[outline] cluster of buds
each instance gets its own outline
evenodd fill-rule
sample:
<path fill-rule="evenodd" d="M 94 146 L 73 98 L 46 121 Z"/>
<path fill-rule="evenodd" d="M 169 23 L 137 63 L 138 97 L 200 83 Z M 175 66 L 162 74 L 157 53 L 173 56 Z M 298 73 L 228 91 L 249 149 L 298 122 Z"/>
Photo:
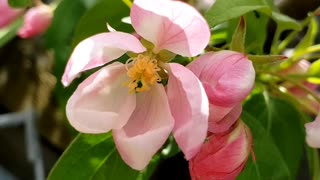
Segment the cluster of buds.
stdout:
<path fill-rule="evenodd" d="M 30 38 L 43 34 L 49 27 L 51 23 L 53 15 L 53 10 L 51 7 L 40 2 L 35 6 L 25 11 L 24 9 L 15 9 L 9 6 L 7 0 L 0 0 L 0 28 L 6 27 L 22 15 L 24 16 L 24 21 L 18 32 L 18 36 L 22 38 Z"/>
<path fill-rule="evenodd" d="M 220 51 L 215 53 L 208 53 L 202 56 L 187 66 L 191 71 L 195 73 L 202 83 L 209 99 L 209 108 L 210 106 L 209 118 L 208 135 L 207 140 L 203 145 L 197 155 L 189 161 L 189 167 L 191 176 L 193 180 L 204 179 L 234 179 L 242 171 L 250 153 L 252 148 L 252 141 L 251 132 L 241 120 L 240 117 L 242 110 L 242 102 L 249 94 L 253 88 L 255 76 L 255 72 L 251 61 L 247 59 L 246 55 L 237 52 L 229 51 Z"/>

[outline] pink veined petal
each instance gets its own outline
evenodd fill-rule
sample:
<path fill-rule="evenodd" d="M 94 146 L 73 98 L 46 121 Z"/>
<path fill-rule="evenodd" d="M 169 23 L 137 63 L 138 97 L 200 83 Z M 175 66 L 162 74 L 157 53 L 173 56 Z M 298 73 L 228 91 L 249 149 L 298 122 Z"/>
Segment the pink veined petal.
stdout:
<path fill-rule="evenodd" d="M 201 83 L 193 73 L 189 70 L 183 66 L 175 63 L 169 63 L 170 70 L 169 71 L 169 79 L 167 87 L 167 93 L 170 105 L 171 112 L 175 120 L 175 125 L 173 131 L 174 136 L 177 143 L 185 155 L 185 158 L 188 160 L 194 156 L 199 150 L 206 137 L 208 128 L 209 105 L 207 97 L 203 87 L 202 87 Z"/>
<path fill-rule="evenodd" d="M 210 103 L 220 106 L 225 107 L 229 107 L 239 103 L 244 100 L 246 96 L 250 93 L 253 87 L 255 78 L 255 72 L 251 61 L 244 55 L 240 53 L 231 51 L 218 51 L 220 52 L 208 53 L 200 57 L 191 63 L 187 66 L 190 70 L 196 74 L 196 75 L 204 85 Z"/>
<path fill-rule="evenodd" d="M 306 132 L 306 140 L 309 146 L 315 148 L 320 148 L 320 115 L 318 115 L 314 121 L 309 123 L 307 123 L 305 124 Z"/>
<path fill-rule="evenodd" d="M 202 52 L 209 42 L 210 36 L 210 31 L 207 23 L 203 17 L 191 6 L 185 3 L 179 1 L 163 0 L 135 0 L 132 7 L 130 16 L 132 24 L 137 33 L 147 40 L 153 43 L 155 46 L 154 50 L 156 53 L 163 49 L 185 56 L 194 56 Z"/>
<path fill-rule="evenodd" d="M 137 105 L 135 110 L 130 118 L 128 122 L 122 129 L 118 130 L 113 130 L 113 135 L 116 146 L 122 158 L 128 165 L 134 169 L 139 170 L 143 170 L 148 164 L 152 158 L 152 157 L 161 147 L 164 144 L 173 128 L 174 122 L 173 118 L 170 112 L 169 106 L 165 91 L 163 85 L 157 84 L 152 87 L 149 91 L 140 93 L 137 94 Z"/>
<path fill-rule="evenodd" d="M 238 120 L 241 114 L 242 110 L 242 106 L 243 105 L 239 104 L 233 107 L 228 108 L 222 107 L 217 106 L 210 104 L 210 111 L 209 122 L 208 131 L 209 131 L 213 133 L 223 133 L 229 130 L 232 125 Z"/>
<path fill-rule="evenodd" d="M 70 123 L 77 130 L 84 133 L 103 133 L 107 132 L 111 129 L 118 129 L 123 127 L 126 123 L 134 110 L 136 103 L 136 98 L 135 94 L 130 94 L 127 88 L 122 85 L 126 80 L 126 72 L 125 65 L 116 62 L 103 68 L 89 77 L 80 84 L 68 101 L 66 109 L 67 116 Z"/>
<path fill-rule="evenodd" d="M 62 82 L 64 86 L 68 86 L 80 73 L 86 70 L 101 66 L 109 62 L 118 58 L 128 51 L 136 53 L 140 53 L 145 51 L 145 48 L 136 37 L 130 34 L 119 32 L 109 32 L 107 33 L 101 33 L 90 37 L 84 40 L 77 45 L 74 50 L 68 62 L 64 73 L 62 78 Z"/>

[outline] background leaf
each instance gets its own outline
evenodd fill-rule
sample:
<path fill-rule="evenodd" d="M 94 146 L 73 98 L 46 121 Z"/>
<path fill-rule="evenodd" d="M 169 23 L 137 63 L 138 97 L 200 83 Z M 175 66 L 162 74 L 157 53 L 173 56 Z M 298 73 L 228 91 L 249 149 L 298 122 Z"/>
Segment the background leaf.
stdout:
<path fill-rule="evenodd" d="M 205 15 L 210 27 L 213 27 L 221 23 L 241 16 L 245 14 L 253 11 L 257 11 L 265 14 L 272 18 L 277 24 L 282 31 L 288 29 L 292 29 L 296 30 L 300 29 L 300 25 L 293 19 L 289 17 L 278 12 L 275 6 L 270 1 L 262 0 L 227 0 L 229 1 L 223 0 L 217 0 L 210 9 L 209 9 Z"/>
<path fill-rule="evenodd" d="M 83 134 L 79 134 L 74 140 L 70 146 L 65 151 L 49 174 L 48 180 L 75 180 L 112 179 L 131 180 L 135 179 L 139 176 L 139 172 L 132 169 L 125 164 L 122 160 L 115 148 L 112 137 L 111 132 L 106 134 L 94 135 Z"/>
<path fill-rule="evenodd" d="M 259 0 L 227 0 L 229 1 L 223 0 L 216 0 L 212 7 L 211 7 L 205 15 L 206 18 L 211 28 L 221 23 L 237 17 L 239 17 L 249 12 L 260 9 L 268 10 L 270 8 L 265 4 L 263 3 Z"/>
<path fill-rule="evenodd" d="M 253 135 L 253 148 L 256 159 L 256 163 L 251 159 L 248 161 L 244 170 L 238 177 L 237 180 L 245 180 L 254 179 L 259 180 L 269 179 L 276 180 L 289 179 L 290 175 L 289 168 L 285 162 L 279 150 L 273 141 L 272 137 L 270 136 L 262 125 L 257 119 L 246 112 L 243 112 L 242 116 L 242 120 L 246 123 L 251 130 Z"/>
<path fill-rule="evenodd" d="M 92 35 L 102 32 L 107 32 L 106 22 L 114 28 L 119 31 L 128 32 L 133 32 L 133 28 L 128 24 L 121 22 L 122 18 L 129 16 L 130 10 L 126 4 L 119 0 L 108 0 L 106 1 L 100 1 L 93 7 L 86 12 L 80 20 L 76 28 L 75 34 L 73 38 L 72 45 L 73 47 L 77 44 L 82 40 Z"/>
<path fill-rule="evenodd" d="M 26 7 L 32 4 L 32 0 L 8 0 L 8 2 L 11 7 L 20 8 Z"/>
<path fill-rule="evenodd" d="M 245 104 L 244 109 L 245 112 L 242 118 L 252 130 L 254 139 L 254 151 L 256 155 L 257 163 L 253 166 L 252 161 L 248 163 L 248 166 L 244 172 L 244 174 L 248 174 L 241 177 L 246 177 L 252 173 L 256 176 L 263 179 L 273 177 L 272 179 L 284 178 L 291 179 L 295 179 L 297 175 L 298 169 L 303 155 L 304 139 L 305 135 L 303 131 L 303 126 L 300 114 L 293 106 L 282 100 L 271 97 L 266 93 L 260 94 L 254 96 Z M 278 172 L 274 172 L 274 167 L 278 167 Z M 278 150 L 280 157 L 276 157 L 278 153 L 276 151 Z M 253 170 L 257 167 L 256 174 Z M 284 165 L 281 161 L 284 161 Z"/>

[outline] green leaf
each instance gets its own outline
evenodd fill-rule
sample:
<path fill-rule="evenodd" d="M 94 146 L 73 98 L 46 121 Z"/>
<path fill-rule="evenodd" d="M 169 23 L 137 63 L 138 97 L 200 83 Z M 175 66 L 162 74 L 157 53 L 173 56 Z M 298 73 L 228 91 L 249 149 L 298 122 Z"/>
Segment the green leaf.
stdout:
<path fill-rule="evenodd" d="M 290 17 L 285 15 L 278 12 L 273 11 L 271 14 L 271 18 L 277 23 L 279 29 L 281 29 L 281 31 L 292 29 L 295 30 L 300 30 L 301 28 L 300 24 L 295 20 L 291 18 Z"/>
<path fill-rule="evenodd" d="M 261 9 L 262 10 L 267 10 L 270 8 L 265 4 L 260 1 L 262 0 L 216 0 L 212 7 L 211 7 L 205 15 L 205 16 L 211 28 L 212 27 L 216 26 L 216 25 L 234 18 L 239 17 L 247 13 L 252 11 Z"/>
<path fill-rule="evenodd" d="M 237 178 L 237 180 L 249 180 L 254 179 L 259 180 L 270 179 L 275 180 L 290 179 L 290 174 L 289 169 L 282 156 L 280 152 L 269 134 L 259 121 L 259 120 L 250 114 L 244 111 L 242 114 L 242 119 L 248 126 L 251 130 L 253 137 L 253 150 L 256 158 L 255 162 L 250 158 L 246 165 L 244 170 Z"/>
<path fill-rule="evenodd" d="M 300 29 L 300 25 L 293 19 L 285 15 L 279 13 L 275 6 L 270 1 L 262 0 L 217 0 L 213 5 L 208 11 L 205 15 L 210 27 L 213 27 L 221 23 L 241 16 L 249 12 L 256 11 L 263 13 L 269 16 L 276 21 L 281 30 L 282 31 L 288 29 L 293 29 L 297 30 Z"/>
<path fill-rule="evenodd" d="M 18 30 L 22 24 L 22 22 L 23 22 L 21 18 L 12 23 L 8 26 L 5 28 L 0 29 L 0 47 L 4 46 L 5 44 L 15 37 Z"/>
<path fill-rule="evenodd" d="M 282 55 L 248 55 L 248 57 L 254 64 L 255 65 L 273 64 L 276 63 L 284 61 L 284 60 L 288 58 L 287 57 Z"/>
<path fill-rule="evenodd" d="M 246 23 L 244 17 L 240 17 L 240 19 L 236 29 L 232 37 L 232 42 L 231 40 L 230 48 L 231 50 L 240 52 L 244 53 L 245 51 L 245 46 L 246 28 Z"/>
<path fill-rule="evenodd" d="M 129 32 L 133 32 L 133 28 L 128 24 L 121 22 L 122 18 L 129 16 L 130 10 L 126 4 L 122 1 L 118 0 L 108 0 L 106 1 L 99 1 L 96 5 L 86 12 L 79 22 L 76 28 L 75 34 L 73 38 L 72 45 L 73 47 L 77 44 L 82 40 L 92 35 L 99 33 L 108 31 L 106 25 L 107 22 L 109 24 L 118 31 Z"/>
<path fill-rule="evenodd" d="M 8 0 L 9 5 L 12 7 L 19 8 L 23 8 L 28 6 L 32 4 L 32 0 Z"/>
<path fill-rule="evenodd" d="M 112 137 L 111 132 L 106 134 L 94 135 L 80 134 L 76 137 L 72 143 L 63 154 L 55 165 L 51 171 L 49 175 L 48 180 L 75 180 L 112 179 L 130 180 L 138 178 L 139 172 L 132 169 L 125 164 L 122 160 L 115 148 Z"/>
<path fill-rule="evenodd" d="M 299 112 L 291 105 L 284 101 L 271 97 L 266 93 L 253 96 L 244 106 L 244 111 L 248 113 L 251 117 L 255 118 L 251 120 L 245 120 L 247 116 L 244 117 L 245 122 L 250 126 L 251 121 L 256 121 L 260 123 L 264 129 L 265 132 L 263 134 L 270 136 L 275 144 L 279 150 L 281 154 L 281 159 L 283 159 L 288 168 L 288 177 L 292 179 L 296 177 L 298 169 L 302 155 L 304 144 L 304 128 L 302 124 L 302 120 Z M 269 149 L 270 143 L 263 143 L 261 149 L 255 150 L 257 156 L 257 160 L 265 157 L 259 157 L 258 154 L 269 153 L 268 147 Z M 267 163 L 271 166 L 278 166 L 276 158 L 269 158 L 273 160 Z M 253 144 L 260 143 L 261 140 L 255 140 Z M 259 138 L 256 136 L 262 136 L 253 134 L 254 138 Z M 274 172 L 269 172 L 268 171 L 269 175 L 273 175 Z M 251 127 L 251 130 L 254 131 L 256 127 Z M 260 171 L 267 171 L 260 168 L 259 172 Z"/>
<path fill-rule="evenodd" d="M 264 46 L 266 41 L 268 32 L 267 33 L 268 28 L 267 28 L 269 20 L 268 16 L 266 14 L 258 12 L 259 11 L 253 11 L 255 12 L 250 12 L 245 15 L 246 25 L 246 34 L 248 34 L 246 37 L 245 42 L 246 52 L 252 54 L 263 54 L 264 50 Z"/>

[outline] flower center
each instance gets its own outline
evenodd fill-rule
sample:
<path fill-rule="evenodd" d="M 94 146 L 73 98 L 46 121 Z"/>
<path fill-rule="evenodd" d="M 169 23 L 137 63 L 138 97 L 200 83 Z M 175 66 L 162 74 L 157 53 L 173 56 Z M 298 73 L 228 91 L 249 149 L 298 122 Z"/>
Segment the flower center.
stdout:
<path fill-rule="evenodd" d="M 148 91 L 152 85 L 161 82 L 161 78 L 158 73 L 161 69 L 159 68 L 157 63 L 157 59 L 151 57 L 147 55 L 139 54 L 138 56 L 132 59 L 128 60 L 127 64 L 132 62 L 133 66 L 128 69 L 127 74 L 130 79 L 126 84 L 132 94 L 134 92 L 139 92 Z"/>

